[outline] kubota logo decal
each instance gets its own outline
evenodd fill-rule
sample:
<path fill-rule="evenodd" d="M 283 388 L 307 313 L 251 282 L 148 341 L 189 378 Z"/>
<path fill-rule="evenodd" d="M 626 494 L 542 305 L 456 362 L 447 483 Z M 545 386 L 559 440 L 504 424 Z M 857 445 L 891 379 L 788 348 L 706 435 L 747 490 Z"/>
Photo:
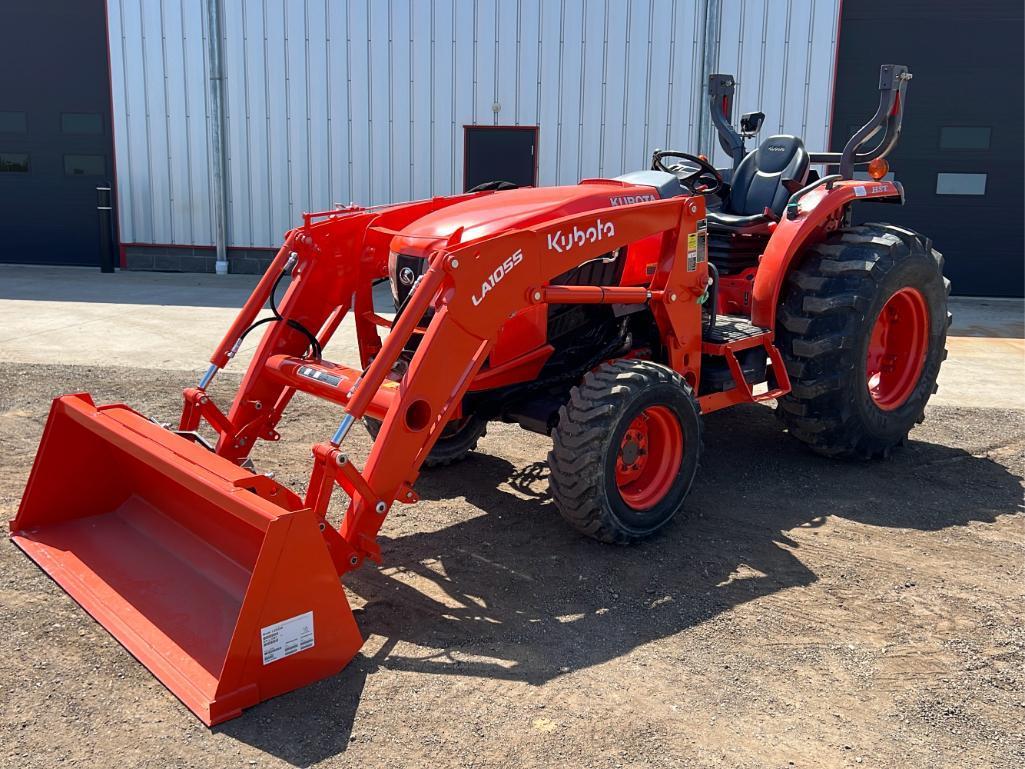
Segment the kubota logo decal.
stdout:
<path fill-rule="evenodd" d="M 653 201 L 657 198 L 652 194 L 643 194 L 645 195 L 625 196 L 616 196 L 610 198 L 610 205 L 614 206 L 627 205 L 642 202 L 648 202 Z"/>
<path fill-rule="evenodd" d="M 523 259 L 523 255 L 521 250 L 517 249 L 509 258 L 505 259 L 487 279 L 482 283 L 481 292 L 479 298 L 475 293 L 471 298 L 474 306 L 478 306 L 483 300 L 487 293 L 494 289 L 501 280 L 517 265 L 521 263 Z"/>
<path fill-rule="evenodd" d="M 548 250 L 562 253 L 587 243 L 595 243 L 615 235 L 615 226 L 610 222 L 604 222 L 598 218 L 592 226 L 582 229 L 576 226 L 568 233 L 558 230 L 548 235 Z"/>

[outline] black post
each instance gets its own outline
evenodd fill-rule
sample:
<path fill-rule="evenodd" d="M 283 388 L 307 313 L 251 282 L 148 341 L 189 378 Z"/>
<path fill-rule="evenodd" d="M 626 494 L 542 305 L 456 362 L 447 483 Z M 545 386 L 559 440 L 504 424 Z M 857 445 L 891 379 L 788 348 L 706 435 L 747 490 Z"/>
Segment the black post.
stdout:
<path fill-rule="evenodd" d="M 100 266 L 102 273 L 113 273 L 115 269 L 115 256 L 113 244 L 113 227 L 111 187 L 109 182 L 104 186 L 97 186 L 97 207 L 99 226 Z"/>

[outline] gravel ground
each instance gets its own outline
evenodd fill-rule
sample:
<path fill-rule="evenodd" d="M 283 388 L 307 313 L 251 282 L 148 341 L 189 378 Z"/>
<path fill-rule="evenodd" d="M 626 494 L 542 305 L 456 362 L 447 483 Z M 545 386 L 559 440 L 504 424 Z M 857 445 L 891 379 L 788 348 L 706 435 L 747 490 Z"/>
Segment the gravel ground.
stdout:
<path fill-rule="evenodd" d="M 340 675 L 251 709 L 242 717 L 209 731 L 6 539 L 0 547 L 1 658 L 0 762 L 11 767 L 97 766 L 616 767 L 1019 767 L 1025 764 L 1025 629 L 1022 624 L 1022 412 L 934 406 L 905 449 L 886 462 L 842 463 L 814 457 L 781 431 L 769 408 L 751 406 L 708 416 L 703 464 L 687 505 L 689 515 L 649 542 L 630 548 L 608 547 L 577 536 L 562 523 L 545 490 L 547 439 L 504 425 L 494 425 L 473 457 L 456 467 L 425 472 L 417 485 L 422 503 L 393 511 L 382 532 L 383 567 L 366 566 L 346 578 L 351 601 L 367 641 L 362 653 Z M 182 372 L 0 364 L 0 508 L 13 517 L 43 426 L 50 396 L 87 389 L 101 402 L 124 400 L 148 415 L 174 420 L 181 386 L 192 383 Z M 256 451 L 257 465 L 297 488 L 306 480 L 309 444 L 328 436 L 338 417 L 324 404 L 299 399 L 281 426 L 287 440 Z M 352 431 L 352 456 L 365 456 L 370 442 L 361 429 Z M 226 375 L 212 391 L 222 402 L 234 381 Z"/>

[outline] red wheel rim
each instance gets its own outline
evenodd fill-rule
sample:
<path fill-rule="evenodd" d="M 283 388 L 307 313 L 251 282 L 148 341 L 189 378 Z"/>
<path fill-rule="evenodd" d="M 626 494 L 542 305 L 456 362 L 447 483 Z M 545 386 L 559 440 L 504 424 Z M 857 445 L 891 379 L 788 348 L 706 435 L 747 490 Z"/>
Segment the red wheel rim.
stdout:
<path fill-rule="evenodd" d="M 666 496 L 674 484 L 682 461 L 684 444 L 682 429 L 674 412 L 664 406 L 653 406 L 644 410 L 633 419 L 622 438 L 616 460 L 616 477 L 617 487 L 624 502 L 634 510 L 644 510 L 652 508 Z"/>
<path fill-rule="evenodd" d="M 924 297 L 917 289 L 906 287 L 893 294 L 880 311 L 873 327 L 868 349 L 866 369 L 867 386 L 875 404 L 882 410 L 893 410 L 904 404 L 915 389 L 924 366 L 929 340 L 929 314 Z"/>

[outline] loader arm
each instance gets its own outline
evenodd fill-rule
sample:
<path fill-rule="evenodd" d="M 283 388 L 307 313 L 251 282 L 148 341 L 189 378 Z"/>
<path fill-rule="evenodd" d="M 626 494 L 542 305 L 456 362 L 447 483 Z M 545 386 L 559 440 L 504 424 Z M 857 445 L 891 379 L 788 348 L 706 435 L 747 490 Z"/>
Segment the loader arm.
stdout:
<path fill-rule="evenodd" d="M 698 381 L 701 339 L 688 329 L 700 329 L 700 307 L 694 300 L 705 291 L 705 264 L 687 260 L 688 238 L 705 212 L 701 198 L 680 198 L 593 210 L 464 244 L 453 239 L 430 256 L 430 264 L 382 344 L 375 328 L 385 322 L 373 314 L 370 283 L 387 275 L 384 259 L 391 236 L 405 224 L 441 206 L 448 198 L 392 208 L 382 213 L 363 211 L 329 213 L 290 233 L 272 268 L 294 261 L 294 277 L 277 310 L 292 323 L 272 322 L 262 338 L 226 417 L 216 409 L 202 387 L 186 389 L 181 429 L 194 430 L 203 417 L 220 433 L 216 452 L 236 463 L 243 461 L 257 439 L 278 440 L 276 425 L 295 390 L 301 389 L 344 406 L 345 412 L 335 436 L 313 447 L 314 464 L 305 503 L 317 515 L 339 574 L 356 567 L 366 558 L 380 559 L 376 536 L 392 503 L 416 501 L 412 488 L 421 466 L 490 353 L 507 318 L 525 307 L 543 302 L 649 304 L 666 342 L 668 362 L 690 381 Z M 606 287 L 598 297 L 590 287 L 548 285 L 555 277 L 580 264 L 650 236 L 662 234 L 657 270 L 646 288 Z M 354 308 L 361 359 L 358 367 L 314 359 L 308 337 L 294 326 L 299 323 L 326 346 L 342 317 Z M 350 425 L 367 414 L 383 422 L 362 473 L 340 449 Z M 392 372 L 396 361 L 426 310 L 436 310 L 404 375 L 397 382 Z M 325 522 L 334 485 L 341 485 L 351 499 L 339 533 Z M 232 338 L 256 318 L 250 301 L 211 360 L 216 364 L 237 342 Z M 271 295 L 266 277 L 253 295 Z"/>

